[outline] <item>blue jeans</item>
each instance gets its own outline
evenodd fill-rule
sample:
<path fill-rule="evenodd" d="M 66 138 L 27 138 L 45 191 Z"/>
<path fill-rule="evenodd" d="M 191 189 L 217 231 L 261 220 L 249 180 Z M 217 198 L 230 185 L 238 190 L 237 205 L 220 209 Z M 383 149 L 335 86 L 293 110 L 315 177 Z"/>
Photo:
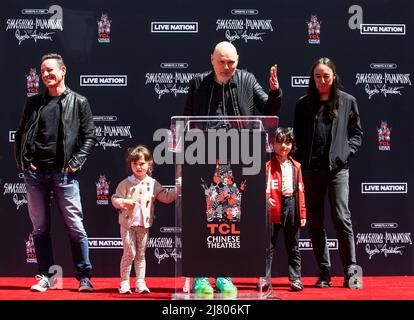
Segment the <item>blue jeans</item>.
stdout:
<path fill-rule="evenodd" d="M 40 274 L 50 276 L 49 269 L 54 263 L 52 244 L 50 235 L 51 223 L 51 206 L 50 201 L 52 195 L 55 200 L 58 210 L 64 221 L 65 227 L 69 234 L 73 260 L 77 271 L 76 279 L 91 278 L 92 267 L 89 258 L 88 238 L 83 225 L 83 216 L 80 198 L 79 184 L 74 174 L 64 173 L 57 169 L 45 169 L 39 168 L 35 171 L 28 170 L 25 174 L 25 182 L 27 190 L 27 195 L 29 215 L 33 225 L 33 236 L 39 271 Z"/>
<path fill-rule="evenodd" d="M 330 205 L 332 220 L 336 231 L 339 247 L 339 251 L 345 274 L 351 266 L 356 264 L 356 258 L 354 236 L 351 218 L 351 213 L 348 206 L 349 194 L 349 169 L 346 168 L 335 171 L 323 170 L 303 170 L 303 179 L 305 187 L 305 198 L 307 210 L 307 217 L 313 249 L 319 268 L 322 273 L 329 273 L 331 265 L 329 252 L 327 244 L 327 237 L 324 222 L 324 202 L 327 193 Z"/>

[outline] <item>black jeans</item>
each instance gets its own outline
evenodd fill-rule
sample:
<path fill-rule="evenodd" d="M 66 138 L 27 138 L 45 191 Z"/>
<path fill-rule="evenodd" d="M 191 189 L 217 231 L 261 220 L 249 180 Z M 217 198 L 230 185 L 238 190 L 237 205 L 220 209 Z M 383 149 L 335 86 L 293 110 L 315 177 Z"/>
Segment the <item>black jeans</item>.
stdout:
<path fill-rule="evenodd" d="M 305 199 L 307 210 L 307 221 L 309 228 L 314 253 L 321 272 L 329 272 L 331 266 L 330 257 L 327 244 L 327 238 L 324 223 L 324 201 L 327 192 L 331 210 L 331 215 L 336 232 L 339 246 L 339 251 L 345 274 L 349 267 L 356 264 L 356 260 L 354 236 L 351 219 L 351 214 L 348 206 L 349 194 L 349 169 L 345 168 L 336 171 L 322 170 L 303 170 L 303 179 L 305 187 Z"/>
<path fill-rule="evenodd" d="M 271 279 L 271 269 L 274 251 L 276 246 L 278 233 L 282 228 L 284 235 L 285 244 L 288 260 L 289 276 L 289 280 L 293 281 L 301 278 L 301 259 L 298 242 L 299 242 L 300 226 L 299 218 L 296 214 L 295 203 L 295 197 L 286 198 L 282 197 L 281 218 L 281 224 L 272 224 L 271 231 L 271 244 L 268 251 L 266 277 Z"/>

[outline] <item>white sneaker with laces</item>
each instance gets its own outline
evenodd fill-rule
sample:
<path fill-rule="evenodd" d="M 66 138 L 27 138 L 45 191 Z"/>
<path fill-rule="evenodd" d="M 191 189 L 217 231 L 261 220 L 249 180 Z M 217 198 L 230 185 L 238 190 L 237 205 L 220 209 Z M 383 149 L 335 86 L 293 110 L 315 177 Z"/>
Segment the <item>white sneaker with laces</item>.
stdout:
<path fill-rule="evenodd" d="M 183 292 L 186 293 L 190 293 L 191 289 L 191 278 L 187 277 L 186 276 L 185 281 L 183 288 Z"/>
<path fill-rule="evenodd" d="M 43 275 L 36 275 L 35 278 L 38 282 L 38 283 L 32 286 L 31 287 L 31 291 L 40 292 L 44 292 L 48 290 L 49 289 L 54 289 L 54 284 L 52 283 L 50 283 L 50 278 L 47 277 Z"/>
<path fill-rule="evenodd" d="M 118 289 L 119 293 L 122 294 L 129 294 L 133 293 L 131 291 L 130 285 L 128 280 L 124 280 L 123 282 L 122 280 Z"/>
<path fill-rule="evenodd" d="M 140 293 L 150 293 L 150 291 L 146 285 L 145 281 L 137 281 L 136 286 L 135 292 Z"/>

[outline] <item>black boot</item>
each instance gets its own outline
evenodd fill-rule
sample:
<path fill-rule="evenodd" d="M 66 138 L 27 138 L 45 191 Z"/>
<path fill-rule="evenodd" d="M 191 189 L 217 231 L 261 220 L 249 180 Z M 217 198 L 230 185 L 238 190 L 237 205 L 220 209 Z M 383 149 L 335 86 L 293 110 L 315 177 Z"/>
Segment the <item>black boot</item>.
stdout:
<path fill-rule="evenodd" d="M 332 283 L 331 282 L 331 274 L 329 269 L 324 269 L 326 270 L 321 270 L 320 275 L 316 283 L 315 282 L 315 287 L 320 288 L 326 288 L 331 287 Z"/>

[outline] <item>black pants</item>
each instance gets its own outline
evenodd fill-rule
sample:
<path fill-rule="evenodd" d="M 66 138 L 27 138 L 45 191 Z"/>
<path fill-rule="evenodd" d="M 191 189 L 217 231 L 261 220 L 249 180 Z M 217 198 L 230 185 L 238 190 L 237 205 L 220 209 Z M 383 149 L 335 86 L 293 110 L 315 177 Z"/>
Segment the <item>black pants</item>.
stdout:
<path fill-rule="evenodd" d="M 326 231 L 324 225 L 324 201 L 327 192 L 331 210 L 331 215 L 336 232 L 339 245 L 339 251 L 345 274 L 349 267 L 356 264 L 356 259 L 354 237 L 351 219 L 351 214 L 348 206 L 349 194 L 349 169 L 345 168 L 338 171 L 320 170 L 303 170 L 303 177 L 305 188 L 305 198 L 307 210 L 307 222 L 309 227 L 312 244 L 317 263 L 321 272 L 329 272 L 331 266 L 330 257 L 328 249 Z"/>
<path fill-rule="evenodd" d="M 274 251 L 277 241 L 277 237 L 280 230 L 283 230 L 286 250 L 288 259 L 289 276 L 289 280 L 293 281 L 301 278 L 301 259 L 298 242 L 299 242 L 300 226 L 299 218 L 295 212 L 295 198 L 293 197 L 286 198 L 282 197 L 281 220 L 281 224 L 272 224 L 271 233 L 271 244 L 268 251 L 267 268 L 266 277 L 271 278 L 271 269 Z"/>

